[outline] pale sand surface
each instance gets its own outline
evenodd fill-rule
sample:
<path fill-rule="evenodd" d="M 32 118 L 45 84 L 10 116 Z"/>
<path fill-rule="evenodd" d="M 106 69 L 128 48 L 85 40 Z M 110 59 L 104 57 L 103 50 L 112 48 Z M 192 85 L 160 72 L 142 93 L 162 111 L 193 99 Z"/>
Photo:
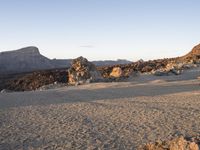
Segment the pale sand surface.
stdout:
<path fill-rule="evenodd" d="M 9 93 L 4 93 L 0 94 L 0 150 L 13 149 L 96 149 L 135 149 L 138 145 L 158 139 L 167 139 L 174 135 L 195 136 L 200 135 L 200 81 L 196 79 L 200 72 L 195 72 L 194 78 L 188 75 L 180 77 L 185 80 L 175 81 L 173 79 L 179 76 L 167 77 L 158 77 L 155 79 L 148 79 L 144 82 L 140 79 L 133 80 L 129 82 L 109 83 L 98 83 L 75 87 L 66 87 L 44 91 Z M 149 75 L 148 78 L 154 78 Z"/>

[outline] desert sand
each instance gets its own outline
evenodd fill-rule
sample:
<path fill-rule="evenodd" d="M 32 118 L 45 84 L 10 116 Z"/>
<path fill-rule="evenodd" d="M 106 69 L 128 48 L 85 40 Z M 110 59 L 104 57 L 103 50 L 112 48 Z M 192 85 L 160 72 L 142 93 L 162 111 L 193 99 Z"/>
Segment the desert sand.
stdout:
<path fill-rule="evenodd" d="M 132 78 L 128 82 L 102 83 L 96 83 L 85 85 L 70 87 L 66 87 L 41 91 L 6 93 L 0 93 L 0 149 L 4 150 L 9 149 L 90 149 L 136 149 L 139 145 L 159 139 L 164 140 L 169 139 L 172 137 L 182 135 L 186 137 L 200 136 L 200 81 L 197 76 L 200 76 L 200 68 L 195 69 L 186 71 L 182 75 L 178 76 L 157 77 L 150 75 L 142 75 Z"/>

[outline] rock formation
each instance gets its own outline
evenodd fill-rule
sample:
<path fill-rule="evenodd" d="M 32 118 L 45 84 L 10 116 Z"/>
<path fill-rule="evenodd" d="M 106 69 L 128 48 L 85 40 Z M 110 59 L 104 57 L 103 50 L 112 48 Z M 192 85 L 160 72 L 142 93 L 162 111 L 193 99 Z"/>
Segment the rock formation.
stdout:
<path fill-rule="evenodd" d="M 122 72 L 123 73 L 121 68 L 119 67 L 115 67 L 111 70 L 113 71 L 110 73 L 111 78 L 112 77 L 118 78 L 122 76 Z"/>
<path fill-rule="evenodd" d="M 94 64 L 88 61 L 87 59 L 82 57 L 77 57 L 79 58 L 74 59 L 71 64 L 71 68 L 68 70 L 68 74 L 69 78 L 68 77 L 69 84 L 73 85 L 86 83 L 87 82 L 97 82 L 101 80 L 102 80 L 101 74 L 99 72 L 96 68 Z"/>

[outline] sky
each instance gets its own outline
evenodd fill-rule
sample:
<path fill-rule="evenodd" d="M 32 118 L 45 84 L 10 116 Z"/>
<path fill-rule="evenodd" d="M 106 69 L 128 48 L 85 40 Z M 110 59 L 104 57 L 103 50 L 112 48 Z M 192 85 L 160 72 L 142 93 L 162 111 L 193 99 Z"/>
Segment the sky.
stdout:
<path fill-rule="evenodd" d="M 171 57 L 183 55 L 191 50 L 192 47 L 200 43 L 200 8 L 200 0 L 0 0 L 0 51 L 13 50 L 29 46 L 35 46 L 39 48 L 41 53 L 47 57 L 60 59 L 73 58 L 80 56 L 84 56 L 90 60 L 123 59 L 127 59 L 133 61 L 140 59 L 145 59 L 143 60 Z"/>

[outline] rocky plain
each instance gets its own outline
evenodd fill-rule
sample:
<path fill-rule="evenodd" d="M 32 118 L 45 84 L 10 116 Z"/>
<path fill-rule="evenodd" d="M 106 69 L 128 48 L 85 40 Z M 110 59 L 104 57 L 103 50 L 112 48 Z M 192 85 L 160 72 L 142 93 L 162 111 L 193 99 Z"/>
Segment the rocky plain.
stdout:
<path fill-rule="evenodd" d="M 83 57 L 72 60 L 70 67 L 52 67 L 52 62 L 45 58 L 50 66 L 48 69 L 28 70 L 22 73 L 18 73 L 1 74 L 0 79 L 0 149 L 4 150 L 9 149 L 85 149 L 91 150 L 102 149 L 114 149 L 163 150 L 198 150 L 200 145 L 200 45 L 196 45 L 187 55 L 181 57 L 164 59 L 145 61 L 142 60 L 125 64 L 119 64 L 103 66 L 97 66 Z"/>

